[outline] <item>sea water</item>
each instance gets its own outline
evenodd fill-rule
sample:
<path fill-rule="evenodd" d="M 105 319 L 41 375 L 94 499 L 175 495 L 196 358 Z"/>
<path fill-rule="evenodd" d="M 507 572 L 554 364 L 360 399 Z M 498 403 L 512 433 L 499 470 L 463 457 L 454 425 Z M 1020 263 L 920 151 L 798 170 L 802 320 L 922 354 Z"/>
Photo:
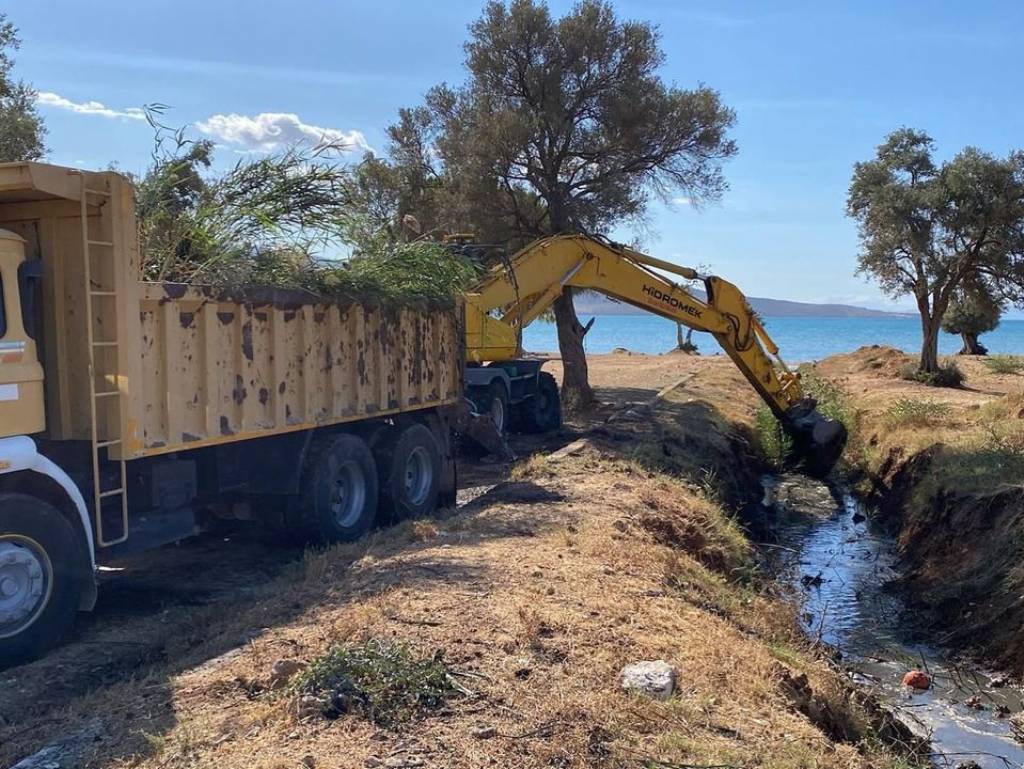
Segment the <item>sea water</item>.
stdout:
<path fill-rule="evenodd" d="M 834 317 L 768 317 L 763 319 L 769 334 L 778 345 L 783 359 L 792 363 L 809 362 L 874 344 L 891 346 L 913 353 L 920 351 L 921 337 L 920 320 L 916 317 L 893 316 L 858 318 Z M 660 354 L 675 348 L 677 343 L 677 328 L 675 323 L 653 315 L 606 315 L 597 317 L 584 342 L 588 353 L 608 353 L 617 347 L 634 352 Z M 1024 354 L 1024 319 L 1003 320 L 995 331 L 982 335 L 981 340 L 991 353 Z M 554 323 L 536 321 L 524 331 L 524 348 L 532 352 L 550 352 L 559 350 Z M 702 354 L 718 353 L 721 349 L 710 335 L 694 332 L 693 339 Z M 955 354 L 961 347 L 961 337 L 942 333 L 939 342 L 940 355 Z"/>

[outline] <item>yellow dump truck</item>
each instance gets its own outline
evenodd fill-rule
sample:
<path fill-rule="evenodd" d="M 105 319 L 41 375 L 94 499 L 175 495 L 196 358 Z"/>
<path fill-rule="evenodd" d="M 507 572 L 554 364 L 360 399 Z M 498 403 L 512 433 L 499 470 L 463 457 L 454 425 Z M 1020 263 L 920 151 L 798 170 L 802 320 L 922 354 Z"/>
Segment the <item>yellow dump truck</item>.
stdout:
<path fill-rule="evenodd" d="M 324 542 L 351 540 L 368 530 L 379 513 L 398 517 L 424 513 L 455 497 L 455 469 L 451 422 L 463 396 L 464 344 L 461 304 L 387 307 L 359 301 L 330 301 L 301 291 L 266 289 L 227 290 L 142 281 L 131 185 L 121 175 L 31 163 L 0 164 L 0 665 L 36 656 L 60 638 L 79 610 L 90 610 L 96 598 L 95 566 L 127 552 L 183 539 L 218 517 L 270 519 Z"/>

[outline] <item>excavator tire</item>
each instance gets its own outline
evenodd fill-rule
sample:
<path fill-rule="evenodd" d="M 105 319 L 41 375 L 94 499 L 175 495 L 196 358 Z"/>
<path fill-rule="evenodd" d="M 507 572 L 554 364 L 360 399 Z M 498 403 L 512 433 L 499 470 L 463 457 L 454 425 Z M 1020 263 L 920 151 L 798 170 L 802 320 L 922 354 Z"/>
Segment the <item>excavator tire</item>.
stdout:
<path fill-rule="evenodd" d="M 559 389 L 554 377 L 549 372 L 539 372 L 538 377 L 538 385 L 536 394 L 521 405 L 521 431 L 527 433 L 543 433 L 559 429 L 562 423 L 562 416 Z"/>
<path fill-rule="evenodd" d="M 499 434 L 505 434 L 508 428 L 509 402 L 508 390 L 501 381 L 492 381 L 480 397 L 478 403 L 478 413 L 488 415 L 494 423 Z"/>

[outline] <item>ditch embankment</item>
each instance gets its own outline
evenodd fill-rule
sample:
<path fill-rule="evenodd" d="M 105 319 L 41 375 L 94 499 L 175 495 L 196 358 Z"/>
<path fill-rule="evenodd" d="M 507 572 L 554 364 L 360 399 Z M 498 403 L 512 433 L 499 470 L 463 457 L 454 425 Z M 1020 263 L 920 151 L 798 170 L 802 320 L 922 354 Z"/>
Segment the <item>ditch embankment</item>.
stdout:
<path fill-rule="evenodd" d="M 875 347 L 828 359 L 817 366 L 818 373 L 845 391 L 853 432 L 848 455 L 860 476 L 859 485 L 881 521 L 895 536 L 902 573 L 898 581 L 900 592 L 928 642 L 964 651 L 1019 679 L 1024 673 L 1024 379 L 1020 362 L 1012 359 L 956 358 L 967 379 L 961 389 L 936 388 L 901 379 L 900 372 L 911 359 L 892 348 Z"/>

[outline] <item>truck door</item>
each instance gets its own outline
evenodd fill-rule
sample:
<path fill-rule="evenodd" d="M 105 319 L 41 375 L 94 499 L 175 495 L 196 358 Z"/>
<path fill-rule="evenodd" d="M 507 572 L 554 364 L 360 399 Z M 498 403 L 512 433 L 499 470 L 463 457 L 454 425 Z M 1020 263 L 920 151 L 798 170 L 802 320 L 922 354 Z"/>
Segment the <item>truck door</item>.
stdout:
<path fill-rule="evenodd" d="M 35 340 L 30 337 L 25 327 L 19 287 L 19 282 L 29 285 L 32 281 L 19 280 L 19 269 L 25 260 L 25 240 L 11 231 L 0 229 L 0 438 L 19 435 L 30 435 L 45 430 L 43 369 L 38 359 Z"/>

